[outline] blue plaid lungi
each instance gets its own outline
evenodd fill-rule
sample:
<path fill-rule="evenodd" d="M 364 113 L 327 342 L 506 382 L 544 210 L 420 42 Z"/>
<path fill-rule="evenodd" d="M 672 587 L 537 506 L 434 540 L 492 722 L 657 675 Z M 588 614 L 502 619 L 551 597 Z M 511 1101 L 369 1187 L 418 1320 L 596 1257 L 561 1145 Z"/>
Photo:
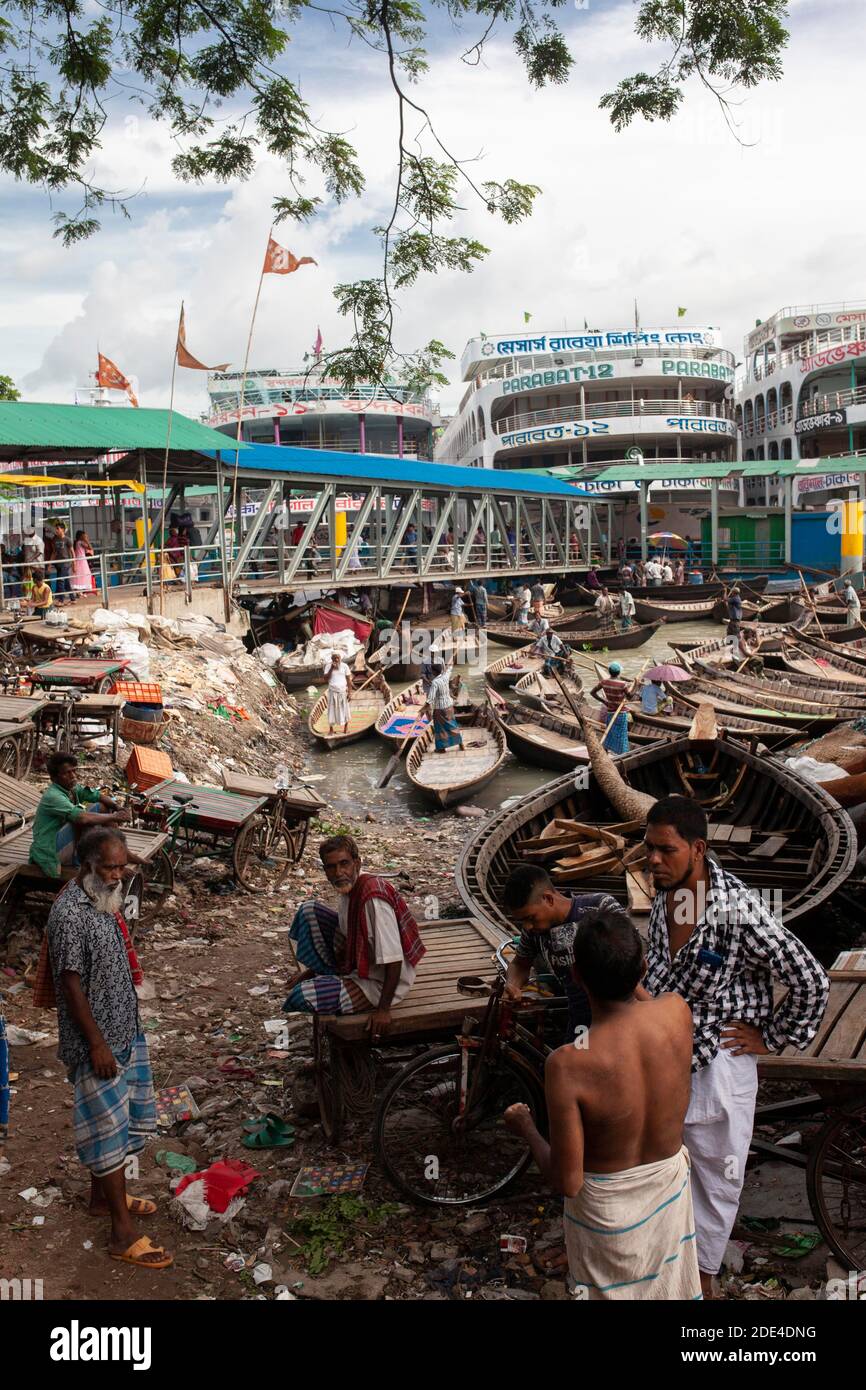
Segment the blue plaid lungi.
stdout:
<path fill-rule="evenodd" d="M 96 1076 L 89 1061 L 80 1063 L 70 1077 L 74 1087 L 73 1129 L 79 1161 L 97 1177 L 107 1176 L 123 1166 L 128 1155 L 142 1151 L 148 1138 L 156 1132 L 156 1110 L 152 1075 L 146 1039 L 142 1033 L 134 1039 L 128 1052 L 117 1057 L 118 1070 L 114 1077 L 106 1079 Z"/>
<path fill-rule="evenodd" d="M 624 711 L 614 717 L 614 712 L 608 711 L 605 720 L 606 729 L 614 721 L 612 730 L 605 740 L 604 747 L 612 754 L 621 754 L 629 751 L 628 729 L 628 713 Z"/>
<path fill-rule="evenodd" d="M 341 946 L 345 944 L 339 930 L 339 915 L 326 905 L 314 900 L 306 900 L 299 905 L 288 934 L 299 965 L 316 972 L 313 977 L 294 986 L 284 1001 L 283 1011 L 295 1012 L 347 1014 L 368 1011 L 371 1006 L 359 985 L 349 976 L 341 973 Z"/>

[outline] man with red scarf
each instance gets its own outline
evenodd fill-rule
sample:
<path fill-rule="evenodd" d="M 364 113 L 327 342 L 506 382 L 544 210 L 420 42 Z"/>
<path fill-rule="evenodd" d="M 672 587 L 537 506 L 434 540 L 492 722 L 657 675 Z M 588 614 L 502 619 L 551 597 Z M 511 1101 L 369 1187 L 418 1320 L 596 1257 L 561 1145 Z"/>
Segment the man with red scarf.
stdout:
<path fill-rule="evenodd" d="M 319 853 L 327 879 L 338 894 L 337 910 L 310 899 L 299 906 L 288 935 L 301 969 L 287 980 L 288 995 L 282 1008 L 287 1012 L 331 1013 L 342 1014 L 370 1011 L 370 1036 L 375 1043 L 391 1024 L 391 1008 L 407 994 L 425 950 L 415 921 L 404 899 L 387 879 L 362 873 L 360 853 L 354 840 L 349 835 L 338 835 L 321 843 Z"/>

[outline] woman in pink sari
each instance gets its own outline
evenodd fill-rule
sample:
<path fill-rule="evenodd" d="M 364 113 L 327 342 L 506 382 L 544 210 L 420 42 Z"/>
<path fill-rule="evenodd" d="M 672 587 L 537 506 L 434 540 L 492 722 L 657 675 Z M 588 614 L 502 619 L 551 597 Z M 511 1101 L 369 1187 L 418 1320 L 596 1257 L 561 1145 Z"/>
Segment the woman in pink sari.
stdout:
<path fill-rule="evenodd" d="M 95 590 L 95 581 L 87 558 L 95 553 L 86 531 L 80 530 L 75 534 L 72 586 L 77 593 L 88 593 Z"/>

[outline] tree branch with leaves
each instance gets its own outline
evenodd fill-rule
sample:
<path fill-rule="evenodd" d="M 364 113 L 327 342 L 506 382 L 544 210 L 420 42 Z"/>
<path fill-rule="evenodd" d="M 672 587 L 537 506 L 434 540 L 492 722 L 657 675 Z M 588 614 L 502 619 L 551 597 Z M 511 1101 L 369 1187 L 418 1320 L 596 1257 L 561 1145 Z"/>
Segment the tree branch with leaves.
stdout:
<path fill-rule="evenodd" d="M 434 17 L 444 14 L 468 42 L 461 60 L 476 68 L 493 37 L 509 36 L 533 88 L 567 82 L 575 62 L 554 14 L 567 0 L 347 0 L 331 5 L 308 0 L 95 0 L 7 0 L 0 22 L 0 170 L 46 191 L 51 201 L 73 191 L 80 202 L 74 211 L 54 210 L 55 235 L 68 247 L 96 234 L 106 208 L 128 217 L 135 194 L 103 187 L 94 172 L 109 116 L 130 102 L 167 127 L 178 147 L 171 168 L 181 182 L 248 180 L 264 153 L 280 161 L 283 183 L 273 199 L 274 222 L 309 223 L 327 200 L 338 205 L 365 192 L 365 177 L 355 148 L 344 131 L 323 128 L 313 117 L 298 84 L 285 75 L 291 33 L 323 14 L 380 57 L 395 102 L 394 189 L 387 222 L 372 230 L 381 246 L 381 272 L 375 277 L 335 286 L 336 303 L 352 329 L 347 347 L 329 356 L 323 366 L 349 390 L 361 381 L 398 382 L 418 391 L 446 380 L 441 367 L 453 354 L 437 339 L 414 351 L 398 351 L 395 342 L 395 298 L 423 275 L 470 272 L 489 252 L 479 240 L 451 233 L 468 197 L 508 224 L 530 216 L 540 188 L 510 177 L 480 181 L 477 156 L 469 157 L 445 144 L 427 107 L 413 95 L 428 69 L 428 30 Z M 697 77 L 726 105 L 729 91 L 779 77 L 785 42 L 783 0 L 638 0 L 636 31 L 645 42 L 666 45 L 667 56 L 658 72 L 627 77 L 600 102 L 619 131 L 635 118 L 670 119 L 683 101 L 685 83 Z"/>

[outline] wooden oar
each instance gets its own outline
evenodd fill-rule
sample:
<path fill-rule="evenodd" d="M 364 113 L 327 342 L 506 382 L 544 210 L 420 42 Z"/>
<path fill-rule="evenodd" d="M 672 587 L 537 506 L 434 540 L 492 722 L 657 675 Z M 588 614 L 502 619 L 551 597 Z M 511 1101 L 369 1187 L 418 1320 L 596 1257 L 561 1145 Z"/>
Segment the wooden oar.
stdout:
<path fill-rule="evenodd" d="M 407 746 L 411 740 L 417 736 L 413 733 L 409 733 L 401 744 L 398 750 L 393 754 L 388 763 L 384 773 L 378 785 L 378 789 L 384 788 L 390 780 L 400 761 Z"/>
<path fill-rule="evenodd" d="M 806 584 L 801 570 L 798 570 L 798 574 L 804 593 L 806 599 L 811 609 L 819 630 L 821 637 L 825 639 L 826 635 L 820 621 L 817 610 L 807 585 Z"/>

